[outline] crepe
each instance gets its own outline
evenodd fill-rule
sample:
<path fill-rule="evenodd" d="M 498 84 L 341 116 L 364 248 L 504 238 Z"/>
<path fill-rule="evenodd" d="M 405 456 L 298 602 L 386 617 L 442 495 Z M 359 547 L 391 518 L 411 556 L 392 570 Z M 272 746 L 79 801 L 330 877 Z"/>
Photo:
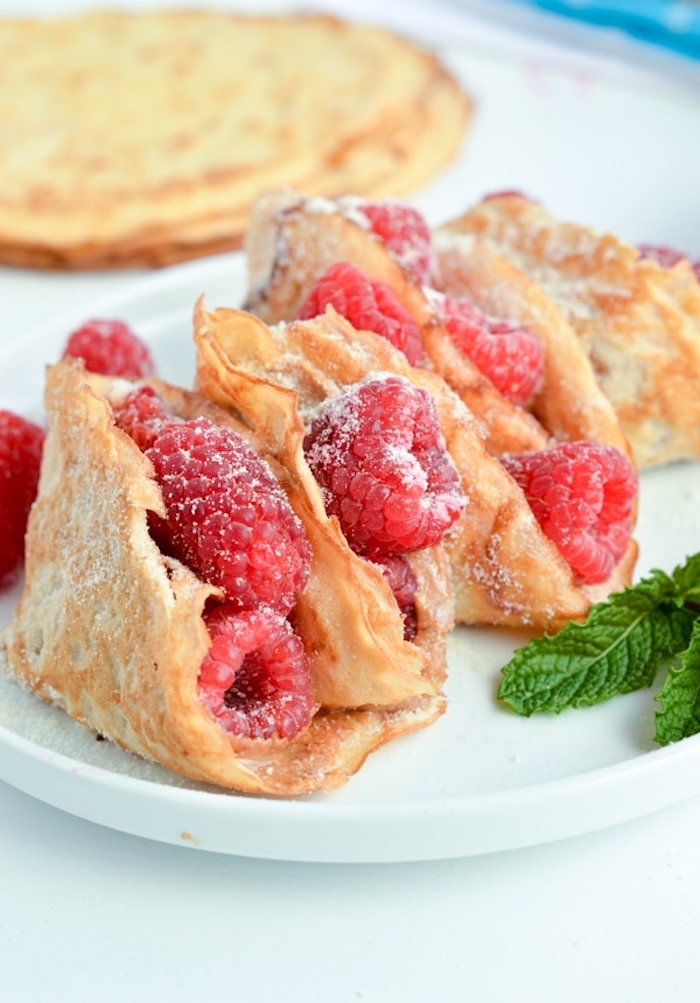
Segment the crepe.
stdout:
<path fill-rule="evenodd" d="M 544 371 L 542 381 L 528 409 L 552 438 L 558 441 L 587 440 L 614 447 L 631 459 L 630 445 L 612 402 L 603 391 L 592 361 L 572 327 L 537 283 L 514 266 L 488 243 L 470 235 L 456 235 L 440 229 L 433 238 L 434 269 L 433 280 L 436 288 L 449 295 L 466 298 L 488 316 L 497 317 L 528 330 L 538 338 L 544 349 Z"/>
<path fill-rule="evenodd" d="M 370 279 L 386 283 L 393 289 L 418 326 L 428 363 L 453 389 L 481 424 L 489 448 L 495 454 L 541 449 L 549 441 L 549 433 L 534 417 L 505 398 L 467 356 L 458 349 L 445 330 L 427 290 L 417 284 L 381 240 L 372 234 L 352 206 L 362 201 L 354 197 L 341 202 L 302 195 L 289 189 L 280 189 L 260 196 L 254 205 L 244 243 L 248 272 L 248 289 L 243 306 L 270 323 L 294 318 L 314 283 L 330 265 L 342 261 L 355 265 Z"/>
<path fill-rule="evenodd" d="M 368 278 L 386 283 L 393 289 L 419 327 L 427 364 L 442 376 L 481 423 L 489 450 L 496 455 L 542 449 L 551 441 L 589 440 L 612 446 L 629 456 L 629 446 L 614 407 L 601 388 L 592 363 L 576 334 L 540 287 L 487 244 L 474 238 L 439 230 L 432 241 L 431 287 L 420 286 L 381 239 L 369 230 L 361 215 L 363 200 L 355 197 L 333 201 L 307 197 L 285 189 L 261 196 L 255 203 L 246 237 L 249 287 L 244 306 L 270 322 L 294 317 L 316 279 L 333 263 L 344 260 L 358 267 Z M 435 291 L 467 299 L 486 315 L 530 330 L 543 346 L 544 374 L 536 395 L 526 409 L 509 401 L 456 345 L 440 319 Z"/>
<path fill-rule="evenodd" d="M 220 591 L 158 548 L 148 529 L 148 513 L 164 514 L 164 504 L 149 461 L 130 437 L 115 426 L 109 400 L 120 401 L 131 386 L 127 381 L 88 376 L 76 360 L 64 360 L 48 369 L 46 399 L 49 427 L 44 451 L 38 497 L 30 514 L 26 546 L 26 581 L 16 613 L 0 642 L 0 663 L 16 680 L 79 721 L 129 750 L 194 779 L 250 793 L 289 795 L 338 787 L 356 771 L 370 752 L 387 741 L 430 723 L 443 712 L 444 647 L 440 643 L 451 624 L 446 600 L 436 614 L 419 613 L 416 643 L 403 642 L 403 622 L 390 590 L 377 570 L 314 527 L 315 514 L 302 486 L 287 482 L 284 468 L 270 456 L 270 465 L 304 514 L 313 554 L 310 586 L 299 596 L 296 627 L 312 664 L 314 711 L 310 725 L 290 740 L 242 738 L 224 730 L 201 702 L 196 680 L 211 640 L 202 616 L 206 603 L 221 597 Z M 206 399 L 151 380 L 172 413 L 187 418 L 202 415 L 236 429 L 264 457 L 264 441 Z M 336 618 L 331 628 L 318 604 L 318 569 L 327 553 L 342 578 L 324 577 Z M 415 566 L 420 595 L 444 593 L 439 562 L 426 558 Z M 338 677 L 335 694 L 346 698 L 344 707 L 333 703 L 333 675 Z"/>
<path fill-rule="evenodd" d="M 299 184 L 316 193 L 409 191 L 434 176 L 459 150 L 472 112 L 470 100 L 436 56 L 381 28 L 347 23 L 325 15 L 264 17 L 203 10 L 139 12 L 91 12 L 58 19 L 0 19 L 0 262 L 31 267 L 80 269 L 163 264 L 240 246 L 250 206 L 258 190 L 282 184 Z"/>
<path fill-rule="evenodd" d="M 548 303 L 546 309 L 575 332 L 603 394 L 611 402 L 639 469 L 700 457 L 700 284 L 686 259 L 666 269 L 614 235 L 558 219 L 538 203 L 516 194 L 488 198 L 438 229 L 438 247 L 470 246 L 470 254 L 486 246 L 535 283 Z"/>
<path fill-rule="evenodd" d="M 553 545 L 543 534 L 522 491 L 497 458 L 486 449 L 478 423 L 440 376 L 428 370 L 411 367 L 404 355 L 384 339 L 369 332 L 357 331 L 331 308 L 312 320 L 268 325 L 248 312 L 227 308 L 208 310 L 201 299 L 195 309 L 195 339 L 197 347 L 197 384 L 200 391 L 215 402 L 234 411 L 255 427 L 279 459 L 285 454 L 278 444 L 284 416 L 269 407 L 267 425 L 258 416 L 259 402 L 267 397 L 280 401 L 292 395 L 302 417 L 308 422 L 318 405 L 374 373 L 397 373 L 433 395 L 447 448 L 459 472 L 467 503 L 465 512 L 443 540 L 451 566 L 455 619 L 457 623 L 555 628 L 567 620 L 583 618 L 591 603 L 629 583 L 638 549 L 632 540 L 609 580 L 597 586 L 578 586 L 570 568 Z"/>

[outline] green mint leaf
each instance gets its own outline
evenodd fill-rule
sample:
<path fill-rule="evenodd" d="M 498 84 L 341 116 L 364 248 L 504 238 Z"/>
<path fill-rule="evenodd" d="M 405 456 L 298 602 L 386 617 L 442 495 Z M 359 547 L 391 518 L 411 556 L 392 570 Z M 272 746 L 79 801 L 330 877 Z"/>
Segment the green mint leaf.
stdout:
<path fill-rule="evenodd" d="M 658 744 L 665 745 L 700 732 L 700 618 L 696 619 L 688 648 L 681 653 L 678 665 L 670 668 L 663 686 L 656 697 L 662 709 L 656 713 L 656 732 L 655 739 Z"/>
<path fill-rule="evenodd" d="M 677 600 L 696 612 L 700 614 L 700 552 L 690 557 L 681 565 L 674 570 L 671 577 L 675 588 Z"/>
<path fill-rule="evenodd" d="M 584 624 L 570 623 L 555 635 L 535 639 L 518 651 L 504 668 L 497 696 L 520 714 L 528 716 L 536 712 L 560 712 L 568 707 L 590 706 L 620 694 L 651 685 L 661 664 L 687 647 L 696 613 L 684 605 L 687 595 L 696 591 L 700 582 L 700 560 L 692 559 L 670 576 L 656 570 L 635 586 L 614 594 L 591 608 Z"/>

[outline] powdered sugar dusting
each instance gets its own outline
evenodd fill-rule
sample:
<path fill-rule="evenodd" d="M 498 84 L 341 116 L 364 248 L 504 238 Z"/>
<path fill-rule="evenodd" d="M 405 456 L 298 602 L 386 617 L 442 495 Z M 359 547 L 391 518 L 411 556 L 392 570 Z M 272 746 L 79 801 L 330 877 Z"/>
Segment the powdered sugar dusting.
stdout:
<path fill-rule="evenodd" d="M 464 509 L 465 501 L 456 470 L 446 451 L 432 397 L 402 377 L 388 375 L 382 379 L 365 380 L 321 406 L 306 436 L 305 449 L 307 460 L 324 493 L 329 512 L 337 516 L 350 545 L 359 553 L 382 555 L 405 552 L 437 544 Z"/>

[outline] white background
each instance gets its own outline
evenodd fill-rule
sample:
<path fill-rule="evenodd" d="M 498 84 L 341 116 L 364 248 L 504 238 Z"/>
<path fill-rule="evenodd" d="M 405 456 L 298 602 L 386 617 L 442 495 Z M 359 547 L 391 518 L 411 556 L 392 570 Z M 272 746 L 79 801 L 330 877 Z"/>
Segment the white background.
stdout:
<path fill-rule="evenodd" d="M 2 998 L 10 1003 L 215 1000 L 356 1001 L 443 1000 L 636 1003 L 698 999 L 697 950 L 700 923 L 700 800 L 694 799 L 601 832 L 528 849 L 441 862 L 386 865 L 309 865 L 249 860 L 156 843 L 93 825 L 44 805 L 0 783 L 0 973 Z M 454 4 L 441 22 L 430 4 L 427 29 L 421 27 L 422 4 L 384 5 L 382 17 L 403 15 L 413 32 L 428 31 L 441 42 L 447 34 L 468 44 L 519 56 L 533 53 L 559 67 L 579 65 L 580 58 L 553 45 L 560 40 L 571 46 L 571 32 L 554 25 L 545 45 L 483 16 L 484 5 Z M 132 276 L 46 276 L 0 269 L 3 340 L 58 310 L 129 282 Z M 591 165 L 602 195 L 584 187 L 574 195 L 555 171 L 548 175 L 554 201 L 568 199 L 595 215 L 595 207 L 614 203 L 609 189 L 631 187 L 661 231 L 668 194 L 663 189 L 663 164 L 653 171 L 654 190 L 636 191 L 636 181 L 599 168 L 606 151 L 591 146 Z M 609 64 L 614 47 L 607 40 L 602 71 L 658 93 L 688 86 L 693 67 L 674 62 L 672 74 L 660 53 L 620 45 L 620 65 Z M 668 236 L 686 240 L 688 250 L 698 254 L 698 188 L 685 192 L 687 212 L 668 222 Z M 0 3 L 0 13 L 57 12 L 88 3 Z M 639 215 L 627 201 L 609 223 L 632 228 Z M 527 151 L 522 170 L 536 181 L 534 151 Z M 368 16 L 370 4 L 331 5 Z M 585 59 L 590 64 L 589 35 L 584 33 Z M 650 78 L 664 61 L 664 79 Z"/>

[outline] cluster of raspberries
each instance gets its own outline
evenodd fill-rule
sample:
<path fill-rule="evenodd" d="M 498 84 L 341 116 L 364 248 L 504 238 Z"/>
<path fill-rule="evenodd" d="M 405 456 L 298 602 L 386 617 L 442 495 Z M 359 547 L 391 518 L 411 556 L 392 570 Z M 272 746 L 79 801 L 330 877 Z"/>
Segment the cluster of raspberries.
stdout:
<path fill-rule="evenodd" d="M 447 332 L 458 347 L 506 398 L 519 405 L 526 404 L 534 395 L 541 381 L 544 369 L 544 356 L 540 340 L 526 328 L 488 317 L 466 299 L 443 295 L 431 289 L 431 299 Z M 393 289 L 386 283 L 368 278 L 358 267 L 346 262 L 339 262 L 332 265 L 317 279 L 300 308 L 299 319 L 309 319 L 322 313 L 330 305 L 356 328 L 379 334 L 405 354 L 411 365 L 418 366 L 424 361 L 421 337 L 416 323 Z M 415 282 L 430 288 L 432 265 L 432 237 L 425 219 L 415 208 L 400 202 L 387 201 L 383 203 L 362 203 L 354 208 L 355 212 L 363 214 L 372 233 L 386 244 Z"/>
<path fill-rule="evenodd" d="M 228 732 L 251 739 L 292 738 L 308 725 L 314 708 L 309 663 L 302 641 L 294 631 L 288 618 L 309 577 L 310 551 L 305 532 L 271 470 L 237 431 L 203 417 L 186 421 L 171 417 L 155 391 L 148 384 L 136 387 L 114 411 L 116 425 L 129 434 L 151 462 L 167 510 L 164 517 L 151 516 L 151 532 L 162 551 L 178 558 L 203 580 L 220 588 L 225 600 L 209 605 L 204 616 L 212 642 L 199 672 L 199 698 Z"/>
<path fill-rule="evenodd" d="M 545 535 L 555 544 L 578 578 L 589 585 L 605 581 L 623 555 L 629 539 L 637 481 L 633 467 L 618 450 L 589 442 L 574 442 L 522 456 L 501 457 L 504 466 L 521 487 Z M 419 211 L 401 202 L 376 203 L 367 202 L 352 206 L 355 214 L 364 214 L 368 229 L 388 247 L 414 281 L 430 289 L 430 298 L 446 331 L 456 345 L 510 402 L 519 406 L 526 405 L 537 391 L 544 373 L 544 355 L 540 340 L 527 329 L 484 315 L 471 301 L 431 290 L 431 232 Z M 403 352 L 414 367 L 424 363 L 421 336 L 415 321 L 392 288 L 379 281 L 371 280 L 352 264 L 338 261 L 316 280 L 299 310 L 299 319 L 310 319 L 331 306 L 356 328 L 375 332 Z M 359 503 L 345 488 L 355 463 L 350 449 L 341 458 L 338 447 L 329 450 L 330 434 L 325 432 L 321 448 L 315 445 L 315 433 L 312 429 L 312 468 L 329 493 L 329 506 L 336 507 L 350 539 L 355 539 L 353 522 Z M 664 249 L 647 248 L 641 252 L 668 266 L 680 257 Z M 353 480 L 369 499 L 371 476 Z M 364 538 L 361 531 L 357 541 L 361 547 L 376 546 Z M 340 422 L 336 422 L 335 440 L 341 441 Z M 391 497 L 389 511 L 400 504 Z"/>

